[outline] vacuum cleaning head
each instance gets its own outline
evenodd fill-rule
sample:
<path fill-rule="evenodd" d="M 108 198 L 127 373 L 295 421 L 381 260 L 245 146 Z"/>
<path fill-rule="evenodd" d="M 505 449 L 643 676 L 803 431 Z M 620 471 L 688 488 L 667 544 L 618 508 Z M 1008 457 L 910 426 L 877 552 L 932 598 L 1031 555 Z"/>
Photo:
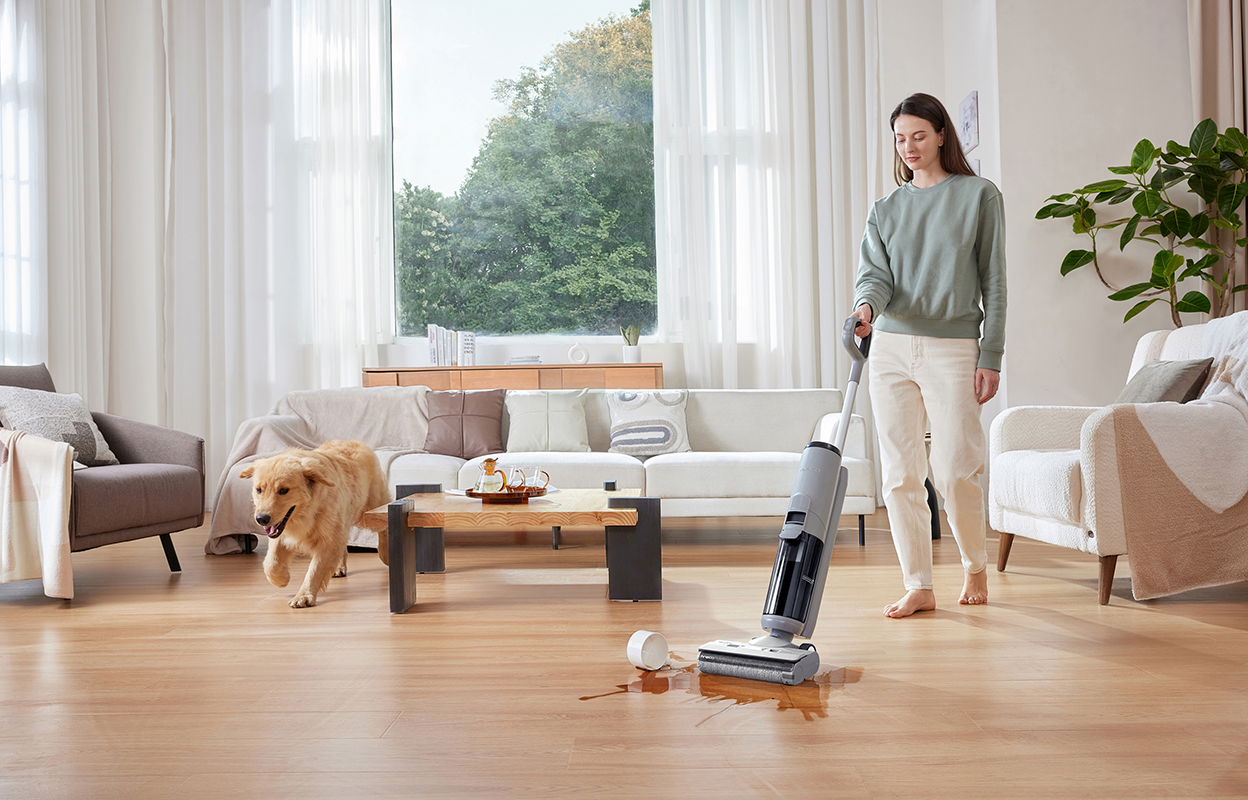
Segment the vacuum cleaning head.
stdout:
<path fill-rule="evenodd" d="M 717 640 L 703 645 L 698 652 L 698 669 L 705 673 L 778 683 L 792 686 L 812 677 L 819 667 L 819 657 L 812 645 L 776 647 L 770 647 L 724 640 Z"/>

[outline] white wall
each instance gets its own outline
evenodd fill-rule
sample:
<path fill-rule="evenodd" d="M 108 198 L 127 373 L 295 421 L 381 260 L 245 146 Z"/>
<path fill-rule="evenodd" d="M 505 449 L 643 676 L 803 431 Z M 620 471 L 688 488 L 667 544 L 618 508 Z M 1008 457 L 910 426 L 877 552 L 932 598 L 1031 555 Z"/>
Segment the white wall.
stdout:
<path fill-rule="evenodd" d="M 1109 302 L 1090 265 L 1063 278 L 1058 270 L 1065 253 L 1086 243 L 1061 221 L 1033 219 L 1047 196 L 1113 176 L 1105 168 L 1129 162 L 1134 144 L 1144 136 L 1159 144 L 1170 138 L 1186 141 L 1193 126 L 1184 0 L 1044 0 L 996 0 L 1000 109 L 1001 185 L 1006 204 L 1009 302 L 1005 364 L 1009 405 L 1040 404 L 1099 405 L 1111 403 L 1123 386 L 1136 340 L 1146 331 L 1172 328 L 1168 313 L 1156 305 L 1126 325 L 1120 321 L 1131 304 Z M 1146 279 L 1153 253 L 1128 248 L 1127 255 L 1107 257 L 1110 279 L 1120 286 Z"/>

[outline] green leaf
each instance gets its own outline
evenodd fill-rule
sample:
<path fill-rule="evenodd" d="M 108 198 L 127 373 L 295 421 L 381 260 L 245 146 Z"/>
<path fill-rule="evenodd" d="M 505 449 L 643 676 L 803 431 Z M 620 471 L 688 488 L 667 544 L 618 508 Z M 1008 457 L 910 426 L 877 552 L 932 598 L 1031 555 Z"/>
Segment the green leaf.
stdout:
<path fill-rule="evenodd" d="M 1219 189 L 1217 200 L 1219 209 L 1224 217 L 1229 219 L 1239 208 L 1248 197 L 1248 183 L 1228 183 Z"/>
<path fill-rule="evenodd" d="M 1224 132 L 1223 136 L 1232 143 L 1235 148 L 1240 151 L 1248 151 L 1248 137 L 1236 127 L 1230 127 Z"/>
<path fill-rule="evenodd" d="M 1072 216 L 1078 211 L 1078 206 L 1071 204 L 1069 205 L 1063 205 L 1059 208 L 1054 210 L 1050 215 L 1054 218 L 1062 218 Z"/>
<path fill-rule="evenodd" d="M 1235 293 L 1242 291 L 1248 291 L 1248 284 L 1242 284 L 1234 287 L 1230 292 Z"/>
<path fill-rule="evenodd" d="M 1190 229 L 1190 235 L 1197 237 L 1203 236 L 1208 229 L 1211 221 L 1208 215 L 1202 212 L 1192 217 Z"/>
<path fill-rule="evenodd" d="M 1094 209 L 1090 207 L 1084 207 L 1080 213 L 1077 213 L 1072 221 L 1072 229 L 1075 233 L 1080 234 L 1086 233 L 1090 228 L 1096 224 L 1096 214 Z"/>
<path fill-rule="evenodd" d="M 1135 173 L 1135 169 L 1130 166 L 1117 166 L 1113 167 L 1109 167 L 1108 171 L 1114 174 L 1126 175 Z"/>
<path fill-rule="evenodd" d="M 1159 192 L 1152 189 L 1148 189 L 1137 194 L 1133 202 L 1133 206 L 1138 213 L 1145 217 L 1151 217 L 1156 215 L 1161 209 L 1164 203 Z"/>
<path fill-rule="evenodd" d="M 1162 232 L 1162 225 L 1155 224 L 1147 227 L 1136 235 L 1140 237 L 1158 235 Z"/>
<path fill-rule="evenodd" d="M 1050 218 L 1055 210 L 1064 207 L 1062 203 L 1051 203 L 1044 206 L 1036 212 L 1035 219 L 1045 219 Z"/>
<path fill-rule="evenodd" d="M 1180 254 L 1171 254 L 1164 269 L 1164 276 L 1173 283 L 1173 276 L 1185 262 L 1184 257 Z"/>
<path fill-rule="evenodd" d="M 1137 228 L 1141 219 L 1141 215 L 1137 213 L 1128 221 L 1120 237 L 1120 251 L 1125 249 L 1125 247 L 1135 236 Z"/>
<path fill-rule="evenodd" d="M 1150 140 L 1146 139 L 1142 139 L 1137 144 L 1133 152 L 1131 161 L 1132 171 L 1137 174 L 1143 175 L 1147 173 L 1153 164 L 1156 149 Z"/>
<path fill-rule="evenodd" d="M 1248 156 L 1232 151 L 1230 151 L 1223 154 L 1223 158 L 1220 167 L 1226 172 L 1232 172 L 1239 170 L 1248 169 Z"/>
<path fill-rule="evenodd" d="M 1161 298 L 1154 298 L 1137 304 L 1130 309 L 1124 317 L 1123 322 L 1125 323 L 1159 300 Z"/>
<path fill-rule="evenodd" d="M 1180 237 L 1185 237 L 1190 233 L 1192 225 L 1192 218 L 1189 212 L 1180 207 L 1176 207 L 1164 215 L 1162 221 L 1163 229 L 1168 228 L 1176 235 Z"/>
<path fill-rule="evenodd" d="M 1197 238 L 1190 238 L 1180 242 L 1183 246 L 1192 247 L 1203 250 L 1212 250 L 1216 249 L 1215 245 L 1211 244 L 1203 239 Z"/>
<path fill-rule="evenodd" d="M 1212 151 L 1216 142 L 1218 134 L 1216 122 L 1207 118 L 1198 124 L 1191 135 L 1190 144 L 1191 151 L 1196 154 L 1201 155 Z"/>
<path fill-rule="evenodd" d="M 1188 186 L 1191 191 L 1199 196 L 1204 203 L 1211 203 L 1215 201 L 1217 197 L 1219 185 L 1219 181 L 1207 176 L 1201 175 L 1193 175 L 1188 181 Z"/>
<path fill-rule="evenodd" d="M 1049 197 L 1048 200 L 1056 201 L 1062 203 L 1066 202 L 1074 198 L 1075 195 L 1070 193 L 1062 193 L 1064 194 L 1054 195 Z"/>
<path fill-rule="evenodd" d="M 1119 204 L 1132 197 L 1133 197 L 1137 190 L 1134 186 L 1127 186 L 1113 193 L 1107 202 L 1110 204 Z"/>
<path fill-rule="evenodd" d="M 1110 179 L 1089 184 L 1076 192 L 1082 194 L 1098 192 L 1115 191 L 1126 186 L 1127 182 L 1121 179 Z"/>
<path fill-rule="evenodd" d="M 1174 154 L 1183 157 L 1190 155 L 1191 151 L 1189 147 L 1180 144 L 1173 140 L 1169 140 L 1166 145 L 1166 152 Z"/>
<path fill-rule="evenodd" d="M 1215 218 L 1211 220 L 1212 224 L 1222 230 L 1234 230 L 1237 226 L 1233 225 L 1230 221 L 1220 218 Z"/>
<path fill-rule="evenodd" d="M 1116 301 L 1123 301 L 1134 298 L 1154 288 L 1151 283 L 1146 282 L 1133 285 L 1109 295 L 1109 299 Z"/>
<path fill-rule="evenodd" d="M 1175 308 L 1178 312 L 1201 313 L 1208 313 L 1211 309 L 1211 303 L 1208 297 L 1201 292 L 1193 290 L 1186 293 L 1183 298 L 1176 303 Z"/>
<path fill-rule="evenodd" d="M 1064 259 L 1061 268 L 1061 274 L 1064 276 L 1077 269 L 1093 261 L 1096 255 L 1091 251 L 1075 249 L 1069 252 Z"/>
<path fill-rule="evenodd" d="M 1237 246 L 1242 247 L 1248 247 L 1248 237 L 1237 239 Z"/>

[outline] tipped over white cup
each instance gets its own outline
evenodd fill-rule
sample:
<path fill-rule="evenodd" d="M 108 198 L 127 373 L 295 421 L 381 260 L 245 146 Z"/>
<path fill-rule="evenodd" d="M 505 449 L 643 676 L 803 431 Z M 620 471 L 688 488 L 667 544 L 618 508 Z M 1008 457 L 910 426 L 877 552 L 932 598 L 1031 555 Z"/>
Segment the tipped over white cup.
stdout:
<path fill-rule="evenodd" d="M 641 669 L 652 671 L 660 669 L 666 665 L 668 660 L 668 645 L 664 636 L 656 632 L 644 630 L 638 630 L 631 637 L 628 643 L 627 652 L 630 663 Z"/>

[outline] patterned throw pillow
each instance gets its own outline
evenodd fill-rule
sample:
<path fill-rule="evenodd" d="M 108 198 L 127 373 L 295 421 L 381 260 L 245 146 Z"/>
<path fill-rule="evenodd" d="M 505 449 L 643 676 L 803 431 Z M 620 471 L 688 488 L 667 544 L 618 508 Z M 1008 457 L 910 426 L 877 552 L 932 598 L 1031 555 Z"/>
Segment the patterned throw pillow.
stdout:
<path fill-rule="evenodd" d="M 649 456 L 690 451 L 686 422 L 687 391 L 618 391 L 607 396 L 611 422 L 611 440 L 610 451 L 635 456 Z"/>
<path fill-rule="evenodd" d="M 14 387 L 0 386 L 0 410 L 7 427 L 54 441 L 65 442 L 73 448 L 75 460 L 87 466 L 115 465 L 119 462 L 100 432 L 79 394 L 62 394 Z"/>

